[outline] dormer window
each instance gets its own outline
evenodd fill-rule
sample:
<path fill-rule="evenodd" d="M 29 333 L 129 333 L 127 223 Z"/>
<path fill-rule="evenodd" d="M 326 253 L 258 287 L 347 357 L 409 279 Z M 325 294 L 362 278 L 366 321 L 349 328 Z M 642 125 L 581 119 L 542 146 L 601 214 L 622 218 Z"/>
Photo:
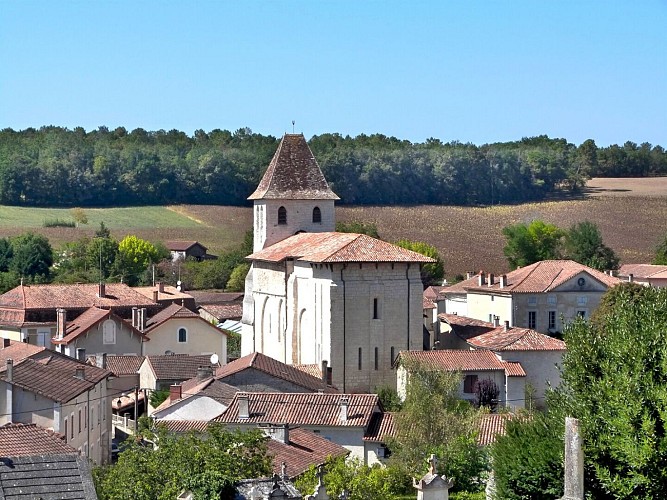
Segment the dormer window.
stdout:
<path fill-rule="evenodd" d="M 286 207 L 281 206 L 278 210 L 278 225 L 286 225 L 287 223 L 287 212 L 285 208 Z"/>
<path fill-rule="evenodd" d="M 312 217 L 312 222 L 315 223 L 320 223 L 322 222 L 322 218 L 321 211 L 319 207 L 314 207 Z"/>

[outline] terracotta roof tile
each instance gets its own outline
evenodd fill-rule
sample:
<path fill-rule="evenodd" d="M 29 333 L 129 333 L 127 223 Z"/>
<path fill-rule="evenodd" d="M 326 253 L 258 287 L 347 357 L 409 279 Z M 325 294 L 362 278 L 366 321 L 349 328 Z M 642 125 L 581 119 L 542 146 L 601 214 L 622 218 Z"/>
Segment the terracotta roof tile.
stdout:
<path fill-rule="evenodd" d="M 537 332 L 533 330 L 524 328 L 512 327 L 506 330 L 501 326 L 490 331 L 468 339 L 467 342 L 474 347 L 479 348 L 483 348 L 495 351 L 549 351 L 566 350 L 566 346 L 564 341 Z"/>
<path fill-rule="evenodd" d="M 224 292 L 213 290 L 192 290 L 187 293 L 195 298 L 196 303 L 198 306 L 212 304 L 221 304 L 233 302 L 243 302 L 244 293 L 238 292 Z"/>
<path fill-rule="evenodd" d="M 253 368 L 277 378 L 290 382 L 307 390 L 314 391 L 322 390 L 326 392 L 337 393 L 337 389 L 328 385 L 319 378 L 309 374 L 293 366 L 288 365 L 272 358 L 261 353 L 255 352 L 235 360 L 220 368 L 216 371 L 215 377 L 224 381 L 225 378 L 246 369 Z"/>
<path fill-rule="evenodd" d="M 243 303 L 236 303 L 234 304 L 213 304 L 201 306 L 201 307 L 219 321 L 223 321 L 227 319 L 241 319 L 243 311 Z"/>
<path fill-rule="evenodd" d="M 342 395 L 338 394 L 308 393 L 237 393 L 227 410 L 213 420 L 225 423 L 257 423 L 325 426 L 348 427 L 367 427 L 373 414 L 379 406 L 379 400 L 377 395 L 367 394 L 354 394 L 346 395 L 349 401 L 347 420 L 343 421 L 340 417 L 341 412 L 340 407 Z M 250 418 L 244 419 L 239 418 L 238 400 L 241 395 L 247 395 L 248 399 Z"/>
<path fill-rule="evenodd" d="M 442 313 L 438 315 L 438 319 L 450 325 L 455 334 L 464 340 L 486 333 L 496 328 L 492 323 L 463 316 Z"/>
<path fill-rule="evenodd" d="M 133 287 L 133 290 L 152 300 L 154 296 L 154 292 L 158 290 L 158 301 L 179 300 L 183 300 L 187 301 L 193 299 L 192 294 L 180 291 L 176 287 L 169 285 L 163 285 L 161 293 L 156 286 L 138 287 Z"/>
<path fill-rule="evenodd" d="M 397 428 L 395 418 L 395 414 L 391 412 L 383 412 L 374 414 L 363 438 L 364 441 L 381 442 L 385 442 L 388 437 L 395 437 L 397 433 Z"/>
<path fill-rule="evenodd" d="M 192 431 L 201 432 L 206 432 L 211 421 L 201 420 L 162 420 L 162 419 L 155 423 L 157 427 L 163 427 L 170 432 L 179 433 L 184 433 Z"/>
<path fill-rule="evenodd" d="M 144 356 L 134 355 L 107 355 L 107 369 L 112 372 L 115 376 L 132 375 L 137 374 L 140 367 L 144 360 Z M 93 359 L 93 365 L 94 363 L 94 357 Z"/>
<path fill-rule="evenodd" d="M 349 450 L 308 430 L 298 427 L 289 430 L 288 435 L 289 444 L 273 439 L 267 439 L 267 453 L 272 459 L 273 474 L 280 474 L 282 469 L 282 462 L 286 464 L 286 473 L 291 477 L 299 476 L 312 466 L 317 466 L 326 462 L 327 458 L 332 457 L 347 456 Z"/>
<path fill-rule="evenodd" d="M 322 376 L 322 370 L 320 364 L 299 364 L 295 365 L 290 365 L 303 372 L 321 380 Z"/>
<path fill-rule="evenodd" d="M 211 366 L 210 355 L 195 355 L 175 354 L 173 355 L 150 355 L 146 357 L 144 362 L 150 365 L 158 380 L 185 380 L 193 378 L 197 376 L 199 366 Z M 215 363 L 214 367 L 220 367 L 219 363 Z"/>
<path fill-rule="evenodd" d="M 631 273 L 634 278 L 642 279 L 653 278 L 667 278 L 667 265 L 636 264 L 623 264 L 620 268 L 618 273 L 619 277 L 628 277 Z"/>
<path fill-rule="evenodd" d="M 10 456 L 15 457 L 38 455 L 69 454 L 78 454 L 77 450 L 67 444 L 64 436 L 47 429 L 39 427 L 35 424 L 9 423 L 0 427 L 0 454 L 4 457 Z"/>
<path fill-rule="evenodd" d="M 478 283 L 479 272 L 477 274 L 470 278 L 459 282 L 447 287 L 440 291 L 440 295 L 455 295 L 466 294 L 469 287 L 476 286 Z"/>
<path fill-rule="evenodd" d="M 414 360 L 423 363 L 432 369 L 440 370 L 465 372 L 470 371 L 503 371 L 509 376 L 526 376 L 520 364 L 516 363 L 509 363 L 501 361 L 493 352 L 485 350 L 453 350 L 415 351 L 401 351 L 399 354 L 399 363 L 403 360 Z"/>
<path fill-rule="evenodd" d="M 305 200 L 318 199 L 335 200 L 340 199 L 330 188 L 305 139 L 302 134 L 285 134 L 282 139 L 274 156 L 256 190 L 249 196 L 248 200 L 267 199 L 284 199 Z"/>
<path fill-rule="evenodd" d="M 495 442 L 497 436 L 501 435 L 505 435 L 505 427 L 506 421 L 514 417 L 514 415 L 510 413 L 501 413 L 497 414 L 484 414 L 480 420 L 479 432 L 477 440 L 479 445 L 486 446 Z"/>
<path fill-rule="evenodd" d="M 142 337 L 146 341 L 150 340 L 145 335 L 131 325 L 131 323 L 124 320 L 108 309 L 102 309 L 92 306 L 66 325 L 66 335 L 60 340 L 51 340 L 56 344 L 68 344 L 87 332 L 92 328 L 102 321 L 112 317 L 116 320 L 135 333 Z"/>
<path fill-rule="evenodd" d="M 302 233 L 292 236 L 266 248 L 250 255 L 247 259 L 272 262 L 280 262 L 289 258 L 307 262 L 325 263 L 362 262 L 410 262 L 427 263 L 435 261 L 423 255 L 371 237 L 364 234 L 328 232 L 320 233 Z"/>
<path fill-rule="evenodd" d="M 196 395 L 205 395 L 228 406 L 238 391 L 239 390 L 235 387 L 210 377 L 203 380 L 196 376 L 181 383 L 181 392 L 182 398 L 174 400 L 169 397 L 155 409 L 155 413 L 161 411 L 180 401 L 184 400 Z"/>
<path fill-rule="evenodd" d="M 171 251 L 186 251 L 195 245 L 199 245 L 205 249 L 207 248 L 197 241 L 181 241 L 172 240 L 166 241 L 164 243 L 167 249 Z"/>

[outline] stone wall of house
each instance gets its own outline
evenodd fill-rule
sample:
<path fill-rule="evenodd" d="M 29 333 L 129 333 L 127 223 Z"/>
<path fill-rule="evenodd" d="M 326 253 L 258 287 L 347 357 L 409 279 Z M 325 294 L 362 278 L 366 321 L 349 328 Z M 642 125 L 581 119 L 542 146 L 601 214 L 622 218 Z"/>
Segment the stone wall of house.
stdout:
<path fill-rule="evenodd" d="M 483 321 L 489 322 L 493 322 L 493 316 L 498 316 L 501 325 L 505 321 L 510 321 L 510 325 L 515 326 L 512 308 L 512 296 L 508 295 L 477 293 L 472 292 L 467 294 L 467 309 L 469 317 Z"/>
<path fill-rule="evenodd" d="M 92 327 L 86 334 L 82 335 L 67 345 L 62 347 L 62 352 L 71 357 L 76 358 L 77 354 L 77 348 L 84 348 L 86 355 L 100 353 L 104 353 L 118 355 L 130 354 L 137 355 L 141 355 L 142 351 L 142 337 L 125 324 L 113 318 L 109 318 Z M 105 325 L 113 325 L 114 336 L 109 335 L 105 340 L 104 335 Z"/>
<path fill-rule="evenodd" d="M 150 331 L 147 335 L 150 340 L 143 343 L 143 355 L 164 355 L 168 350 L 178 354 L 200 355 L 216 353 L 222 365 L 226 363 L 227 357 L 227 335 L 217 328 L 199 317 L 193 318 L 172 318 Z M 186 342 L 179 342 L 179 328 L 186 328 Z"/>
<path fill-rule="evenodd" d="M 557 387 L 560 383 L 560 371 L 558 367 L 562 364 L 562 358 L 565 351 L 503 351 L 499 353 L 504 361 L 513 361 L 520 362 L 526 373 L 525 383 L 529 384 L 534 393 L 535 403 L 538 408 L 543 408 L 545 405 L 545 394 L 548 387 Z"/>
<path fill-rule="evenodd" d="M 288 381 L 274 377 L 259 370 L 251 368 L 246 369 L 221 379 L 220 381 L 233 386 L 242 391 L 249 392 L 281 392 L 292 393 L 315 392 L 313 391 Z"/>

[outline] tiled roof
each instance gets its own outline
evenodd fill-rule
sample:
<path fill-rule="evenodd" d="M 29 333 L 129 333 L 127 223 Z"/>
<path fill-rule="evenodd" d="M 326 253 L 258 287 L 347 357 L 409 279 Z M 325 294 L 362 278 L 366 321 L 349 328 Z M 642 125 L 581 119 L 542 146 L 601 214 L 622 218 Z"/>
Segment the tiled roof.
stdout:
<path fill-rule="evenodd" d="M 0 309 L 0 325 L 17 326 L 22 326 L 25 322 L 25 311 L 21 309 Z"/>
<path fill-rule="evenodd" d="M 437 370 L 456 371 L 466 372 L 473 371 L 503 371 L 509 376 L 526 376 L 519 363 L 510 363 L 501 361 L 493 352 L 485 350 L 460 350 L 452 349 L 450 350 L 416 351 L 402 351 L 399 353 L 400 361 L 413 360 L 424 364 L 426 367 Z"/>
<path fill-rule="evenodd" d="M 479 432 L 477 440 L 479 445 L 484 446 L 489 445 L 495 442 L 497 435 L 505 435 L 505 425 L 506 421 L 514 417 L 514 415 L 510 413 L 500 413 L 498 414 L 486 414 L 482 416 L 479 426 Z"/>
<path fill-rule="evenodd" d="M 330 188 L 305 139 L 304 134 L 285 134 L 277 150 L 255 192 L 249 196 L 249 200 L 267 199 L 322 200 L 335 200 L 340 199 Z"/>
<path fill-rule="evenodd" d="M 161 293 L 156 286 L 138 287 L 133 287 L 134 290 L 144 296 L 152 300 L 154 296 L 154 292 L 158 290 L 158 301 L 177 300 L 183 299 L 184 300 L 192 300 L 193 298 L 191 294 L 180 291 L 175 287 L 170 285 L 163 285 Z"/>
<path fill-rule="evenodd" d="M 156 422 L 156 426 L 163 427 L 170 432 L 179 433 L 184 433 L 192 431 L 202 432 L 206 432 L 211 421 L 203 420 L 163 420 L 161 419 Z"/>
<path fill-rule="evenodd" d="M 495 351 L 549 351 L 566 350 L 565 342 L 561 340 L 542 334 L 530 329 L 524 328 L 512 327 L 506 330 L 501 326 L 490 331 L 468 339 L 467 341 L 472 347 L 489 349 Z"/>
<path fill-rule="evenodd" d="M 244 295 L 242 292 L 225 292 L 213 290 L 199 290 L 197 291 L 193 290 L 188 292 L 188 294 L 195 298 L 196 303 L 198 306 L 212 304 L 219 304 L 233 302 L 242 302 Z"/>
<path fill-rule="evenodd" d="M 440 291 L 440 295 L 455 295 L 466 294 L 469 287 L 476 286 L 478 283 L 479 272 L 477 274 L 470 278 L 451 285 L 447 287 Z"/>
<path fill-rule="evenodd" d="M 55 284 L 21 285 L 0 296 L 0 308 L 9 308 L 30 310 L 63 308 L 68 309 L 85 309 L 95 306 L 103 308 L 118 307 L 140 307 L 155 306 L 154 302 L 140 294 L 127 285 L 119 283 L 107 283 L 105 287 L 105 296 L 101 298 L 97 296 L 99 291 L 99 284 Z"/>
<path fill-rule="evenodd" d="M 451 326 L 453 332 L 461 338 L 465 340 L 470 338 L 490 331 L 496 328 L 492 323 L 454 314 L 448 314 L 442 313 L 438 315 L 438 319 L 445 322 Z"/>
<path fill-rule="evenodd" d="M 199 318 L 200 316 L 192 311 L 183 306 L 176 304 L 170 304 L 170 305 L 153 316 L 146 321 L 146 327 L 144 331 L 148 332 L 159 325 L 172 318 Z"/>
<path fill-rule="evenodd" d="M 223 321 L 227 319 L 241 319 L 243 311 L 243 303 L 236 303 L 234 304 L 213 304 L 201 306 L 201 308 L 208 312 L 212 316 L 220 321 Z"/>
<path fill-rule="evenodd" d="M 468 291 L 489 291 L 507 293 L 544 293 L 549 292 L 580 274 L 585 273 L 608 288 L 623 282 L 617 278 L 588 267 L 571 260 L 544 260 L 519 269 L 506 274 L 506 285 L 500 288 L 500 280 L 497 276 L 493 285 L 484 285 L 480 286 L 477 280 L 468 287 Z"/>
<path fill-rule="evenodd" d="M 69 357 L 44 348 L 35 346 L 31 346 L 32 354 L 23 346 L 28 345 L 18 342 L 12 342 L 10 346 L 0 349 L 0 379 L 7 381 L 6 360 L 12 359 L 14 363 L 12 385 L 16 386 L 58 402 L 67 402 L 82 393 L 91 389 L 102 380 L 111 375 L 109 371 L 86 364 Z M 78 368 L 83 368 L 83 379 L 77 378 L 76 372 Z"/>
<path fill-rule="evenodd" d="M 664 279 L 667 278 L 667 265 L 636 264 L 624 264 L 619 268 L 618 276 L 627 277 L 632 274 L 634 278 L 642 279 L 651 278 L 657 279 L 660 278 Z"/>
<path fill-rule="evenodd" d="M 201 380 L 197 376 L 181 383 L 181 399 L 173 400 L 169 397 L 155 409 L 155 413 L 161 411 L 180 401 L 196 395 L 205 395 L 225 405 L 229 405 L 238 391 L 236 387 L 232 386 L 212 377 Z"/>
<path fill-rule="evenodd" d="M 326 462 L 327 458 L 332 457 L 346 456 L 350 451 L 345 448 L 308 430 L 298 427 L 289 430 L 288 435 L 289 445 L 274 439 L 267 439 L 267 453 L 272 459 L 273 474 L 281 474 L 283 461 L 286 465 L 286 474 L 290 477 L 295 477 L 300 475 L 312 466 L 317 466 Z"/>
<path fill-rule="evenodd" d="M 395 414 L 391 412 L 385 412 L 383 413 L 378 413 L 374 414 L 363 438 L 364 441 L 381 442 L 385 442 L 387 437 L 395 437 L 397 432 L 395 417 Z"/>
<path fill-rule="evenodd" d="M 324 263 L 367 262 L 406 262 L 429 263 L 435 260 L 423 255 L 366 235 L 353 233 L 324 232 L 320 233 L 302 233 L 294 235 L 264 249 L 254 253 L 246 258 L 253 260 L 279 262 L 291 258 L 307 262 Z"/>
<path fill-rule="evenodd" d="M 200 366 L 211 366 L 210 355 L 195 355 L 176 354 L 172 355 L 150 355 L 146 357 L 144 362 L 149 364 L 158 380 L 185 380 L 193 378 L 197 376 L 197 371 Z M 214 367 L 220 367 L 219 363 L 215 363 Z"/>
<path fill-rule="evenodd" d="M 95 307 L 91 307 L 84 312 L 72 321 L 67 323 L 66 328 L 66 334 L 62 340 L 52 340 L 57 344 L 68 344 L 87 332 L 92 328 L 102 321 L 112 317 L 139 336 L 145 341 L 149 340 L 145 335 L 131 325 L 131 323 L 124 320 L 108 309 L 102 309 Z"/>
<path fill-rule="evenodd" d="M 321 379 L 322 373 L 321 365 L 317 364 L 299 364 L 295 365 L 290 365 L 295 368 L 316 378 Z"/>
<path fill-rule="evenodd" d="M 106 361 L 107 363 L 107 369 L 112 372 L 115 376 L 132 375 L 136 374 L 144 360 L 144 356 L 134 355 L 107 355 Z"/>
<path fill-rule="evenodd" d="M 35 424 L 9 423 L 0 427 L 0 453 L 3 457 L 10 456 L 15 457 L 37 455 L 66 454 L 78 454 L 77 450 L 67 444 L 64 436 L 47 429 L 39 427 Z"/>
<path fill-rule="evenodd" d="M 124 394 L 120 394 L 118 395 L 114 394 L 111 401 L 112 409 L 117 411 L 121 411 L 127 408 L 133 408 L 135 404 L 135 391 L 131 391 Z M 136 397 L 137 402 L 143 401 L 144 397 L 143 391 L 138 391 L 137 398 Z"/>
<path fill-rule="evenodd" d="M 21 457 L 4 457 L 0 462 L 0 498 L 16 500 L 32 500 L 36 499 L 49 500 L 63 499 L 82 500 L 98 500 L 93 481 L 87 457 L 65 454 L 57 455 L 37 455 Z"/>
<path fill-rule="evenodd" d="M 176 241 L 172 240 L 170 241 L 165 241 L 164 243 L 167 249 L 171 251 L 186 251 L 195 245 L 199 245 L 205 249 L 207 248 L 200 243 L 196 241 Z"/>
<path fill-rule="evenodd" d="M 352 394 L 346 396 L 349 398 L 348 417 L 344 422 L 340 417 L 340 404 L 342 395 L 338 394 L 306 393 L 242 393 L 248 396 L 250 418 L 244 419 L 239 418 L 238 400 L 241 393 L 237 393 L 227 410 L 213 420 L 225 423 L 261 423 L 320 426 L 353 427 L 359 427 L 366 428 L 369 424 L 372 416 L 379 403 L 378 395 L 368 394 Z"/>
<path fill-rule="evenodd" d="M 255 352 L 235 360 L 220 368 L 215 372 L 215 377 L 222 380 L 236 373 L 249 368 L 253 368 L 279 379 L 285 380 L 301 387 L 307 390 L 315 391 L 322 390 L 326 392 L 336 393 L 338 390 L 326 384 L 321 378 L 315 377 L 296 368 L 274 359 L 261 353 Z"/>

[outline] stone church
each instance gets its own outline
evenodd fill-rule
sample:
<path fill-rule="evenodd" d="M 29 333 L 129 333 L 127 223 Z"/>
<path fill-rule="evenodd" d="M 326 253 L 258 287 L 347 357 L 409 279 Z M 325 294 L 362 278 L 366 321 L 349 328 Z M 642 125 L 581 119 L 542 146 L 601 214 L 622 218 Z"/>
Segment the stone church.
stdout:
<path fill-rule="evenodd" d="M 247 257 L 252 265 L 246 279 L 246 290 L 243 311 L 242 355 L 258 351 L 288 364 L 327 366 L 331 369 L 332 382 L 343 392 L 370 392 L 384 385 L 395 387 L 396 382 L 392 364 L 400 350 L 421 350 L 423 346 L 422 292 L 420 266 L 433 260 L 422 255 L 365 235 L 335 232 L 335 200 L 339 199 L 329 186 L 303 135 L 285 134 L 259 186 L 249 198 L 254 204 L 254 253 Z"/>

